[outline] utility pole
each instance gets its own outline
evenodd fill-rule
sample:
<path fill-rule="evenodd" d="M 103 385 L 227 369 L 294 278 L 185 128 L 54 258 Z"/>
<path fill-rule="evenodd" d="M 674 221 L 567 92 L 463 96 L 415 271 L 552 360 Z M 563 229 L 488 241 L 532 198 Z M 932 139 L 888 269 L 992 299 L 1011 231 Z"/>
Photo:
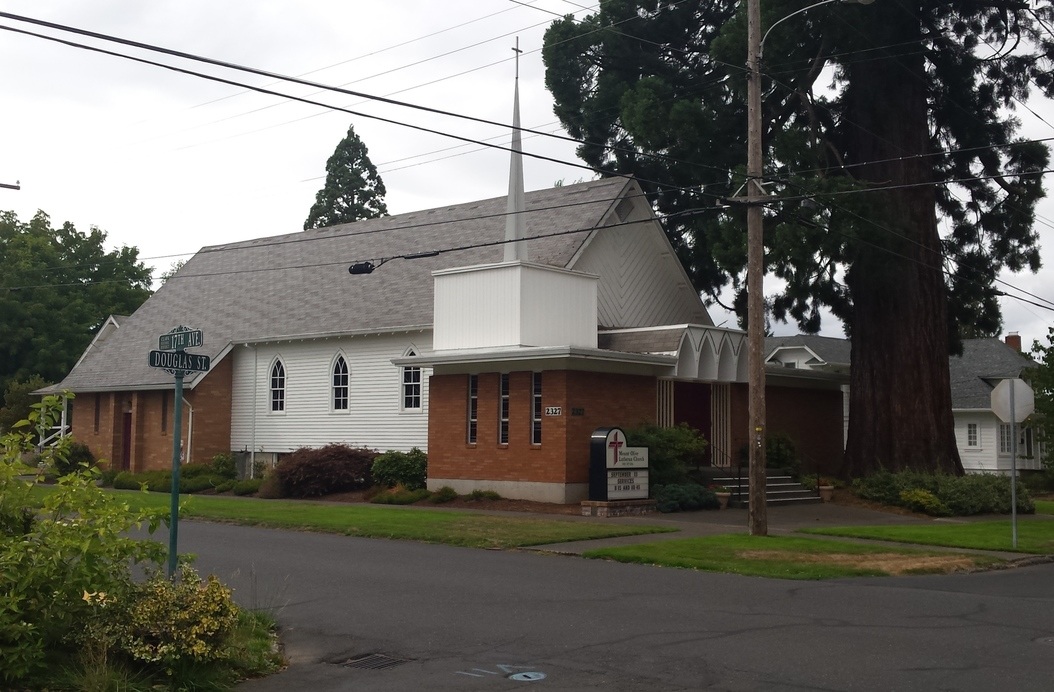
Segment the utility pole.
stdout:
<path fill-rule="evenodd" d="M 764 269 L 763 214 L 762 200 L 764 193 L 761 183 L 763 171 L 762 148 L 761 78 L 760 69 L 761 35 L 760 0 L 747 0 L 748 34 L 748 89 L 747 234 L 748 338 L 749 450 L 748 528 L 750 535 L 767 535 L 765 436 L 766 413 L 765 400 L 765 376 L 763 360 L 764 328 L 764 306 L 763 291 Z"/>

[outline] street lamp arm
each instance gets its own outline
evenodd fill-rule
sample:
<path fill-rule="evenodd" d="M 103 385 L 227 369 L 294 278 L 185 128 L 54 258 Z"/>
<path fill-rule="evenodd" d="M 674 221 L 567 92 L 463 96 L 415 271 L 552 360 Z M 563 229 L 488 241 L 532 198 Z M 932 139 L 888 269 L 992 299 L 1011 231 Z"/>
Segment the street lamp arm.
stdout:
<path fill-rule="evenodd" d="M 824 0 L 799 9 L 779 19 L 768 28 L 762 38 L 759 47 L 757 57 L 759 64 L 763 55 L 765 40 L 774 28 L 783 22 L 799 14 L 816 7 L 836 2 L 841 2 L 847 4 L 861 4 L 865 5 L 870 4 L 874 0 Z"/>

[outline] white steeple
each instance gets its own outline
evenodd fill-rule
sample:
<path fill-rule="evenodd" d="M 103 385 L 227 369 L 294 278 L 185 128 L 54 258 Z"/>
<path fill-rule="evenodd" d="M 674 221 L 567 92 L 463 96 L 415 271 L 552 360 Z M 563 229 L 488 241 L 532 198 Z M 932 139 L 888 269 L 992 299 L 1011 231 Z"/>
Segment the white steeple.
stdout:
<path fill-rule="evenodd" d="M 516 64 L 514 96 L 513 128 L 511 146 L 511 157 L 505 239 L 504 262 L 528 261 L 527 249 L 523 240 L 526 230 L 524 188 L 518 90 L 518 64 L 520 51 L 517 38 L 515 50 L 516 56 Z"/>

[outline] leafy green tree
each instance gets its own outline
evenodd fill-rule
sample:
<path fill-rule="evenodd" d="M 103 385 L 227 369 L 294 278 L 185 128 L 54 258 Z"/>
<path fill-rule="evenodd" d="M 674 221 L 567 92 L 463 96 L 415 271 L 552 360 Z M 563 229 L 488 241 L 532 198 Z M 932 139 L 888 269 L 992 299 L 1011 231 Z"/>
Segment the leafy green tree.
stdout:
<path fill-rule="evenodd" d="M 14 380 L 9 383 L 4 394 L 4 404 L 0 411 L 0 435 L 10 431 L 17 422 L 27 419 L 32 410 L 32 406 L 40 402 L 40 397 L 31 395 L 31 393 L 50 384 L 38 375 L 34 375 L 24 380 Z"/>
<path fill-rule="evenodd" d="M 106 233 L 94 226 L 85 235 L 68 222 L 54 229 L 47 214 L 39 212 L 28 222 L 21 222 L 13 212 L 0 212 L 0 389 L 5 389 L 12 380 L 25 380 L 37 374 L 47 381 L 59 381 L 65 376 L 90 342 L 96 330 L 110 314 L 131 314 L 150 295 L 151 271 L 138 260 L 138 249 L 124 246 L 108 252 L 104 248 Z"/>
<path fill-rule="evenodd" d="M 315 201 L 304 224 L 304 229 L 319 228 L 387 215 L 387 208 L 384 202 L 386 191 L 383 181 L 368 156 L 367 147 L 356 134 L 353 127 L 349 127 L 348 133 L 340 142 L 326 164 L 327 175 L 324 187 L 317 193 Z"/>
<path fill-rule="evenodd" d="M 980 334 L 999 330 L 996 278 L 1001 270 L 1038 269 L 1040 261 L 1033 219 L 1049 154 L 1045 144 L 1020 140 L 1013 112 L 1034 87 L 1053 95 L 1054 7 L 1006 0 L 911 0 L 856 6 L 831 3 L 789 18 L 767 36 L 762 64 L 765 188 L 773 198 L 765 210 L 766 271 L 782 280 L 783 289 L 769 297 L 774 318 L 794 321 L 806 332 L 818 331 L 823 307 L 842 321 L 852 341 L 851 414 L 844 475 L 861 476 L 878 467 L 962 471 L 953 432 L 947 356 L 959 348 L 959 325 L 971 325 Z M 556 113 L 571 135 L 584 141 L 578 155 L 600 171 L 638 176 L 655 207 L 669 216 L 667 233 L 697 288 L 715 299 L 730 284 L 742 316 L 746 250 L 744 205 L 734 203 L 746 181 L 746 7 L 730 0 L 688 0 L 679 4 L 649 0 L 602 0 L 599 11 L 576 24 L 569 16 L 547 30 L 542 54 Z M 803 7 L 799 0 L 765 0 L 762 31 Z"/>
<path fill-rule="evenodd" d="M 170 266 L 169 269 L 161 273 L 159 277 L 159 280 L 162 285 L 178 273 L 186 263 L 185 259 L 175 260 Z"/>
<path fill-rule="evenodd" d="M 1054 433 L 1054 328 L 1048 328 L 1047 343 L 1043 344 L 1038 341 L 1034 343 L 1031 356 L 1039 365 L 1024 372 L 1023 377 L 1030 385 L 1034 393 L 1035 411 L 1029 420 L 1046 449 L 1045 466 L 1054 473 Z"/>

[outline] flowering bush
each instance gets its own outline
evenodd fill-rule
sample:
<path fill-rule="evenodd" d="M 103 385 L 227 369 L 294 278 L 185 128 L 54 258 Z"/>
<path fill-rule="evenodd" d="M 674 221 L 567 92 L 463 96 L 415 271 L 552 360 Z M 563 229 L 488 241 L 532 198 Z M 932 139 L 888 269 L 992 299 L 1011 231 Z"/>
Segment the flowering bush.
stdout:
<path fill-rule="evenodd" d="M 122 625 L 119 642 L 121 648 L 135 659 L 171 667 L 188 661 L 205 662 L 222 659 L 228 655 L 228 640 L 238 620 L 238 611 L 232 599 L 231 591 L 212 574 L 204 582 L 189 565 L 183 564 L 178 582 L 174 583 L 158 574 L 134 588 L 126 622 Z"/>

